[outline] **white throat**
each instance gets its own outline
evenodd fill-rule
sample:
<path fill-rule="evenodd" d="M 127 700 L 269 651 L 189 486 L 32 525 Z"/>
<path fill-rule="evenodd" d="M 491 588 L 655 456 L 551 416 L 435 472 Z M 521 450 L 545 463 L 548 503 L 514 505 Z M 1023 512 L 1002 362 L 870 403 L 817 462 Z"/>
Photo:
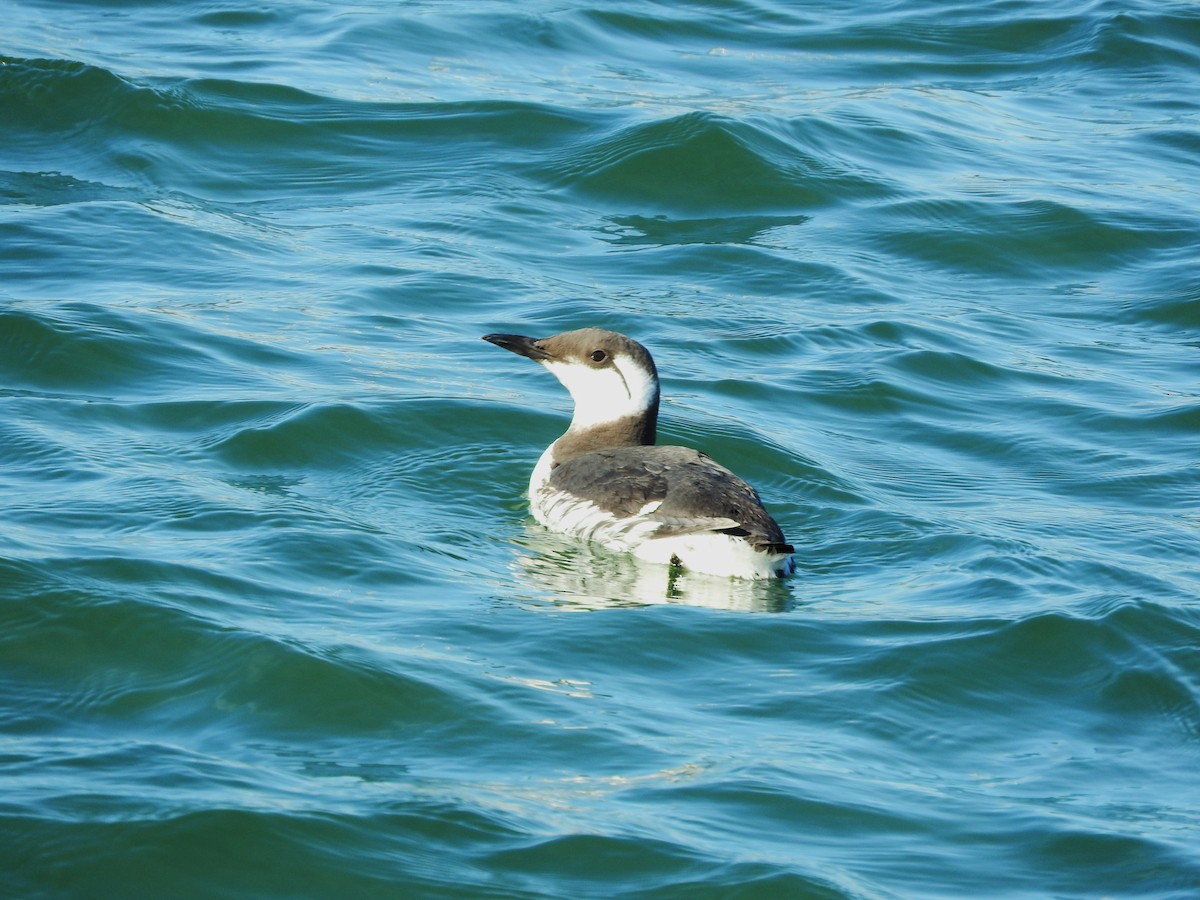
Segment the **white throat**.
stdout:
<path fill-rule="evenodd" d="M 574 412 L 570 429 L 578 431 L 633 417 L 645 416 L 659 395 L 657 378 L 650 372 L 628 359 L 617 356 L 605 368 L 593 368 L 585 364 L 567 363 L 549 359 L 542 364 L 569 390 L 574 402 Z"/>

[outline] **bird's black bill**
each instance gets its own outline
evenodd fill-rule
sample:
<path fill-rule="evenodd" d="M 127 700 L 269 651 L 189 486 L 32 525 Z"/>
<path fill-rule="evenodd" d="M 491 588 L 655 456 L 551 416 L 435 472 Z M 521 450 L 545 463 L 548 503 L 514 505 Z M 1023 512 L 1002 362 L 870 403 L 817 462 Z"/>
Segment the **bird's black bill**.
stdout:
<path fill-rule="evenodd" d="M 540 347 L 536 339 L 514 334 L 495 333 L 482 336 L 482 339 L 522 356 L 535 360 L 544 360 L 550 358 L 550 354 Z"/>

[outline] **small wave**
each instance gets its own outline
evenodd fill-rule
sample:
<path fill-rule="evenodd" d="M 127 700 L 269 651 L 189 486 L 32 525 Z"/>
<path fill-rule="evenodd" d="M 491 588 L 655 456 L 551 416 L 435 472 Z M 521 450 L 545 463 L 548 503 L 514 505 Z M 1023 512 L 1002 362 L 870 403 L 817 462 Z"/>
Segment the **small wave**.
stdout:
<path fill-rule="evenodd" d="M 848 896 L 836 888 L 829 878 L 801 871 L 804 866 L 764 862 L 739 862 L 731 865 L 691 848 L 651 834 L 574 834 L 527 841 L 524 846 L 488 853 L 485 863 L 532 893 L 591 892 L 599 885 L 612 895 L 684 891 L 696 896 L 697 885 L 704 885 L 703 896 L 723 896 L 724 890 L 731 893 L 762 892 L 762 896 L 798 896 L 833 899 Z"/>
<path fill-rule="evenodd" d="M 576 145 L 552 163 L 545 176 L 560 187 L 627 208 L 687 215 L 701 212 L 746 215 L 749 210 L 765 213 L 783 210 L 808 211 L 827 203 L 842 181 L 855 179 L 770 132 L 750 123 L 707 113 L 691 113 L 668 119 L 622 127 L 614 133 Z"/>
<path fill-rule="evenodd" d="M 877 211 L 880 232 L 868 238 L 892 254 L 948 270 L 1015 279 L 1058 277 L 1080 272 L 1089 277 L 1141 260 L 1149 253 L 1175 247 L 1187 239 L 1185 232 L 1146 226 L 1144 222 L 1068 204 L 1049 201 L 1021 201 L 999 204 L 988 201 L 908 200 Z"/>
<path fill-rule="evenodd" d="M 58 303 L 48 308 L 19 303 L 0 308 L 0 369 L 9 388 L 93 398 L 148 399 L 165 396 L 209 379 L 227 384 L 243 379 L 253 381 L 259 377 L 258 368 L 268 361 L 276 365 L 296 359 L 283 350 L 230 333 L 203 327 L 199 321 L 188 321 L 186 316 L 101 306 L 90 302 Z"/>
<path fill-rule="evenodd" d="M 80 304 L 72 308 L 61 308 L 55 313 L 36 312 L 14 308 L 0 309 L 0 366 L 4 366 L 7 385 L 26 389 L 55 391 L 76 390 L 95 396 L 112 390 L 132 389 L 175 365 L 187 369 L 197 358 L 163 346 L 160 335 L 151 333 L 145 320 L 124 316 L 118 312 Z"/>
<path fill-rule="evenodd" d="M 123 113 L 131 105 L 152 96 L 153 92 L 142 89 L 103 68 L 71 60 L 0 57 L 0 92 L 6 99 L 7 126 L 12 129 L 11 134 L 19 136 L 23 130 L 57 133 L 62 136 L 76 135 Z M 10 151 L 20 147 L 19 143 L 9 147 Z"/>

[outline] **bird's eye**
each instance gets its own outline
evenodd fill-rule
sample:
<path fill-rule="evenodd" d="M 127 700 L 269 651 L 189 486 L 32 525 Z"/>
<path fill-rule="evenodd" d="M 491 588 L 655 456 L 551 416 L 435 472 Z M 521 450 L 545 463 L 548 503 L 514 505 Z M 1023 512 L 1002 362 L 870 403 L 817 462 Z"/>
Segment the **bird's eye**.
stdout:
<path fill-rule="evenodd" d="M 602 363 L 607 359 L 607 355 L 605 351 L 600 349 L 595 349 L 590 355 L 591 360 L 597 363 Z"/>

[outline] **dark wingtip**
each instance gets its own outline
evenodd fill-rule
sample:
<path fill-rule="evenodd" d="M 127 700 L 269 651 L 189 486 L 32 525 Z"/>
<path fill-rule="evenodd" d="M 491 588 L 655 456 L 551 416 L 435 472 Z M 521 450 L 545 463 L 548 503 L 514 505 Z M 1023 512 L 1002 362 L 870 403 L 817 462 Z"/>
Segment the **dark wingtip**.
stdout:
<path fill-rule="evenodd" d="M 790 554 L 794 553 L 794 546 L 786 543 L 761 543 L 755 545 L 755 549 L 764 552 L 771 553 Z"/>

